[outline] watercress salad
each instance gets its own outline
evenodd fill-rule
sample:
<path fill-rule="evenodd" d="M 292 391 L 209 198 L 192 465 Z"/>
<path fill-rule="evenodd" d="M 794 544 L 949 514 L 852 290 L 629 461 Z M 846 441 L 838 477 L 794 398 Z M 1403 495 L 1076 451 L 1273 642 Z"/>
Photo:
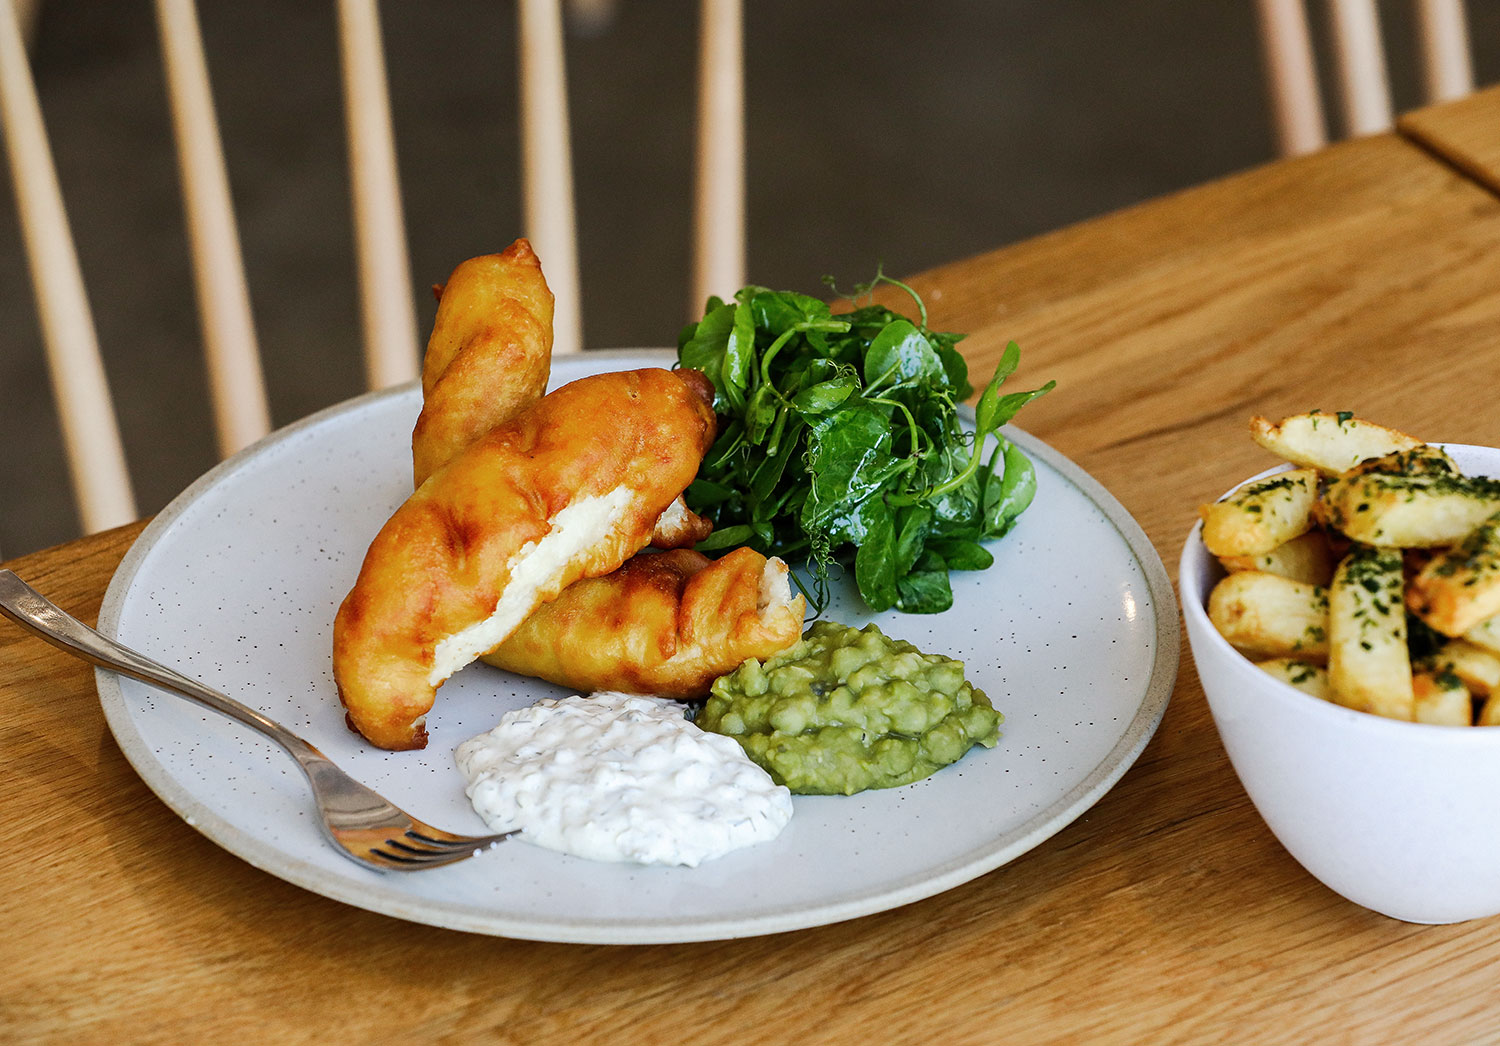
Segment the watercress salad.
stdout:
<path fill-rule="evenodd" d="M 784 559 L 807 558 L 814 578 L 809 597 L 819 612 L 826 603 L 829 565 L 850 559 L 861 596 L 873 611 L 941 612 L 953 604 L 948 571 L 988 568 L 994 557 L 980 542 L 1004 536 L 1033 498 L 1036 479 L 1029 459 L 996 432 L 1030 401 L 1054 388 L 1054 381 L 1032 391 L 1000 394 L 1000 386 L 1019 364 L 1019 347 L 1010 342 L 976 406 L 976 427 L 972 434 L 961 425 L 956 406 L 971 394 L 966 362 L 954 347 L 962 335 L 929 330 L 924 302 L 910 287 L 881 274 L 855 291 L 862 297 L 879 281 L 910 293 L 919 315 L 916 322 L 874 303 L 835 316 L 823 299 L 748 285 L 727 302 L 711 297 L 702 320 L 685 328 L 678 339 L 678 364 L 703 371 L 713 382 L 721 432 L 685 496 L 689 507 L 713 520 L 716 531 L 698 547 L 705 552 L 744 544 Z"/>

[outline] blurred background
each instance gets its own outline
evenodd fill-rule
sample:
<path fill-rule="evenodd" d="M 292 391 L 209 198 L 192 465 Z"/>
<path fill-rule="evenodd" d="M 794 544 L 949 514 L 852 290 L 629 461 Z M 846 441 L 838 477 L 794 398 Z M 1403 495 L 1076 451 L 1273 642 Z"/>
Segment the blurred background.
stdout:
<path fill-rule="evenodd" d="M 1274 154 L 1254 12 L 1248 0 L 824 0 L 749 0 L 745 7 L 749 279 L 820 295 L 826 273 L 848 286 L 875 273 L 909 274 L 1271 160 Z M 142 513 L 153 513 L 216 461 L 155 18 L 149 0 L 42 0 L 32 48 L 33 66 Z M 304 0 L 200 0 L 199 11 L 276 426 L 361 392 L 363 383 L 334 5 Z M 608 18 L 572 18 L 567 51 L 586 346 L 670 346 L 688 313 L 697 4 L 691 0 L 618 0 Z M 493 0 L 388 0 L 381 8 L 414 284 L 440 283 L 462 258 L 501 249 L 520 233 L 514 5 Z M 0 170 L 0 550 L 6 558 L 78 536 L 8 174 Z M 1397 111 L 1418 104 L 1409 3 L 1380 4 Z M 1500 80 L 1500 2 L 1473 0 L 1468 4 L 1476 82 Z M 430 329 L 435 303 L 417 293 L 419 335 Z"/>

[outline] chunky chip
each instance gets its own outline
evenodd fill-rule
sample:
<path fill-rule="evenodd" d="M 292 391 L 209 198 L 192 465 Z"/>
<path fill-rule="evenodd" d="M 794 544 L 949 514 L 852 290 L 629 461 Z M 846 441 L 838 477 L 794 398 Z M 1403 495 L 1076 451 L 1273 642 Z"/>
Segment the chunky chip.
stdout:
<path fill-rule="evenodd" d="M 1308 531 L 1312 524 L 1310 512 L 1317 495 L 1317 475 L 1313 469 L 1288 471 L 1247 484 L 1221 501 L 1200 507 L 1203 520 L 1203 539 L 1210 552 L 1218 556 L 1242 556 L 1266 553 Z"/>
<path fill-rule="evenodd" d="M 1328 680 L 1327 670 L 1324 666 L 1303 658 L 1276 658 L 1257 662 L 1257 667 L 1278 679 L 1312 696 L 1325 700 L 1332 700 L 1332 692 Z"/>
<path fill-rule="evenodd" d="M 1208 606 L 1209 617 L 1220 633 L 1237 649 L 1251 658 L 1298 657 L 1318 661 L 1326 661 L 1328 650 L 1328 601 L 1326 589 L 1267 573 L 1246 571 L 1231 574 L 1220 582 L 1211 593 Z"/>
<path fill-rule="evenodd" d="M 1273 423 L 1263 417 L 1253 417 L 1250 422 L 1251 437 L 1256 443 L 1298 466 L 1315 469 L 1327 475 L 1337 475 L 1364 461 L 1420 446 L 1421 441 L 1398 431 L 1364 421 L 1347 412 L 1331 414 L 1313 411 Z"/>
<path fill-rule="evenodd" d="M 1500 509 L 1500 483 L 1489 479 L 1454 476 L 1405 476 L 1371 472 L 1348 476 L 1329 483 L 1324 492 L 1327 523 L 1355 542 L 1386 548 L 1431 548 L 1456 544 Z"/>
<path fill-rule="evenodd" d="M 1460 471 L 1444 450 L 1427 444 L 1422 444 L 1413 448 L 1397 451 L 1361 462 L 1345 472 L 1344 476 L 1372 473 L 1413 476 L 1459 475 Z"/>
<path fill-rule="evenodd" d="M 1471 627 L 1463 634 L 1462 638 L 1469 642 L 1494 652 L 1500 653 L 1500 614 L 1486 619 Z"/>
<path fill-rule="evenodd" d="M 1418 722 L 1440 725 L 1469 726 L 1473 718 L 1472 695 L 1459 679 L 1451 673 L 1418 672 L 1413 675 L 1414 709 L 1414 719 Z"/>
<path fill-rule="evenodd" d="M 1456 677 L 1476 696 L 1487 697 L 1500 690 L 1500 655 L 1462 640 L 1453 640 L 1445 644 L 1426 660 L 1436 671 L 1450 673 Z"/>
<path fill-rule="evenodd" d="M 1321 531 L 1310 531 L 1266 552 L 1252 555 L 1220 557 L 1220 563 L 1229 572 L 1247 571 L 1251 570 L 1274 574 L 1294 580 L 1325 587 L 1331 579 L 1336 562 L 1326 537 Z"/>
<path fill-rule="evenodd" d="M 1486 519 L 1460 542 L 1430 560 L 1412 580 L 1407 591 L 1407 606 L 1431 627 L 1448 636 L 1459 636 L 1500 613 L 1500 512 Z"/>
<path fill-rule="evenodd" d="M 1328 596 L 1329 676 L 1336 703 L 1397 719 L 1413 719 L 1414 697 L 1402 591 L 1402 560 L 1399 551 L 1361 547 L 1347 557 L 1336 572 Z"/>

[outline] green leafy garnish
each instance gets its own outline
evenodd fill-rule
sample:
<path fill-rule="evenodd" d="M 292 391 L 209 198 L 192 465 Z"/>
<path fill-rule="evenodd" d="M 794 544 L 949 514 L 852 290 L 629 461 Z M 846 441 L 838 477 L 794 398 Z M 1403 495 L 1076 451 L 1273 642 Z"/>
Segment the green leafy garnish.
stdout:
<path fill-rule="evenodd" d="M 812 604 L 820 611 L 826 605 L 829 566 L 850 560 L 861 595 L 873 611 L 941 612 L 953 604 L 948 571 L 987 568 L 993 556 L 981 543 L 1005 535 L 1032 500 L 1036 481 L 1030 461 L 997 431 L 1027 403 L 1055 387 L 1054 381 L 1032 391 L 1001 394 L 1001 385 L 1019 365 L 1019 347 L 1009 344 L 977 403 L 975 432 L 961 425 L 956 406 L 971 394 L 966 362 L 955 347 L 962 335 L 931 331 L 920 296 L 900 282 L 879 274 L 859 295 L 883 281 L 907 291 L 918 307 L 916 321 L 872 303 L 835 316 L 826 301 L 795 293 L 747 285 L 728 302 L 711 297 L 702 320 L 685 328 L 678 341 L 678 365 L 701 370 L 713 381 L 721 431 L 685 497 L 690 507 L 714 521 L 716 531 L 698 547 L 705 552 L 743 544 L 787 559 L 807 558 L 813 570 Z"/>

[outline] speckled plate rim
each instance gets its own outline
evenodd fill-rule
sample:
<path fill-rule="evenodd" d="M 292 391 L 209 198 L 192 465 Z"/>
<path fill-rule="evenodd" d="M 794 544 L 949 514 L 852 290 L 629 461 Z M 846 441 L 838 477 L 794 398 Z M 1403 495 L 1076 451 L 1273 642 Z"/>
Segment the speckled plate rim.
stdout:
<path fill-rule="evenodd" d="M 1065 456 L 1023 431 L 1008 426 L 1006 436 L 1054 470 L 1093 502 L 1126 543 L 1145 579 L 1152 604 L 1156 654 L 1137 709 L 1108 753 L 1078 784 L 1022 824 L 962 856 L 884 886 L 817 905 L 791 905 L 744 918 L 620 920 L 512 918 L 478 906 L 401 895 L 398 884 L 405 873 L 394 873 L 368 884 L 337 878 L 226 822 L 173 777 L 137 731 L 117 675 L 96 668 L 96 685 L 108 724 L 125 757 L 149 788 L 177 815 L 217 845 L 265 872 L 325 897 L 412 922 L 487 935 L 562 943 L 653 944 L 735 939 L 820 926 L 892 909 L 947 891 L 1012 861 L 1056 834 L 1093 806 L 1135 762 L 1161 721 L 1176 683 L 1180 641 L 1176 597 L 1161 559 L 1140 525 L 1106 488 Z M 193 502 L 268 448 L 341 414 L 359 410 L 378 399 L 409 394 L 411 383 L 349 399 L 278 430 L 216 466 L 183 491 L 148 524 L 119 565 L 105 593 L 97 625 L 103 634 L 116 637 L 132 584 L 146 558 Z M 666 350 L 590 350 L 588 359 L 635 366 L 669 365 L 675 356 Z M 972 411 L 964 406 L 965 420 L 972 423 Z"/>

